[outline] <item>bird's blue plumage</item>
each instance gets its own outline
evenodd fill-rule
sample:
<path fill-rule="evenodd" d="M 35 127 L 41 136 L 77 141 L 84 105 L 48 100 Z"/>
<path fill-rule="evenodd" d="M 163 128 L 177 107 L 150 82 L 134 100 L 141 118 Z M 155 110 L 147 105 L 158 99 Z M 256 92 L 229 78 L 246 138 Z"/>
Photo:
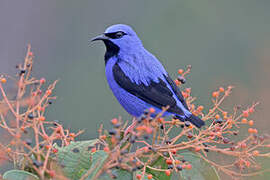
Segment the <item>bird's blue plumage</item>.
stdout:
<path fill-rule="evenodd" d="M 106 65 L 106 67 L 105 71 L 108 83 L 112 91 L 119 102 L 124 108 L 124 109 L 132 115 L 138 117 L 144 112 L 144 110 L 149 108 L 152 107 L 151 105 L 140 99 L 127 91 L 120 86 L 118 84 L 115 80 L 113 73 L 113 68 L 117 61 L 116 58 L 114 61 L 113 59 L 117 57 L 113 57 Z M 159 111 L 161 110 L 155 109 Z"/>
<path fill-rule="evenodd" d="M 157 113 L 161 111 L 161 108 L 169 105 L 170 109 L 163 115 L 170 115 L 168 114 L 176 115 L 183 121 L 187 120 L 190 121 L 198 127 L 204 126 L 204 121 L 195 116 L 190 112 L 184 99 L 180 91 L 173 82 L 161 63 L 160 63 L 156 57 L 146 50 L 135 32 L 129 26 L 120 24 L 121 25 L 114 25 L 106 29 L 104 35 L 93 40 L 103 40 L 106 46 L 105 60 L 106 64 L 105 70 L 108 83 L 112 91 L 119 102 L 124 108 L 128 112 L 132 115 L 137 117 L 143 114 L 144 110 L 153 107 L 155 108 Z"/>

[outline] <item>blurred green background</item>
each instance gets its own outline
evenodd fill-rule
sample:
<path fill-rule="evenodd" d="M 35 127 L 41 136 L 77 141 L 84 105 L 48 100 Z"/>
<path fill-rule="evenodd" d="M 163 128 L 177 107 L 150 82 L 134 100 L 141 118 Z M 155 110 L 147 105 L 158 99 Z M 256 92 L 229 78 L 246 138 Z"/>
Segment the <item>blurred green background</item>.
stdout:
<path fill-rule="evenodd" d="M 256 127 L 262 132 L 269 133 L 270 79 L 270 73 L 268 69 L 270 65 L 270 0 L 264 0 L 172 0 L 168 1 L 160 0 L 116 0 L 112 1 L 104 0 L 51 0 L 47 1 L 27 0 L 0 0 L 0 73 L 16 73 L 15 65 L 21 62 L 25 54 L 27 43 L 31 43 L 35 57 L 35 64 L 34 73 L 38 78 L 45 77 L 50 82 L 56 79 L 61 79 L 54 93 L 59 97 L 48 110 L 47 118 L 60 120 L 67 127 L 73 130 L 85 129 L 87 131 L 79 138 L 87 139 L 96 137 L 100 123 L 104 123 L 105 127 L 109 128 L 109 120 L 120 115 L 126 119 L 130 119 L 129 115 L 122 109 L 110 91 L 105 78 L 103 57 L 105 50 L 103 43 L 98 43 L 88 46 L 88 39 L 103 32 L 105 28 L 113 24 L 122 23 L 131 25 L 142 40 L 146 48 L 160 59 L 170 74 L 175 77 L 178 68 L 182 68 L 189 64 L 193 66 L 192 72 L 185 87 L 192 87 L 192 94 L 198 97 L 197 102 L 206 106 L 210 104 L 210 92 L 221 86 L 232 85 L 236 87 L 232 96 L 226 103 L 230 108 L 234 104 L 250 104 L 256 101 L 261 101 L 257 112 L 253 117 L 256 121 Z M 257 178 L 265 179 L 266 176 Z"/>

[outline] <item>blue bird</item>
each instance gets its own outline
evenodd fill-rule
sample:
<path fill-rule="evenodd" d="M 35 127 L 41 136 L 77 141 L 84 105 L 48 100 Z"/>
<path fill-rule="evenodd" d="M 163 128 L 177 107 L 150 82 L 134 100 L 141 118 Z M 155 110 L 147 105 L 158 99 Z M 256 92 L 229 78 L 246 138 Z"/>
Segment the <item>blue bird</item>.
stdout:
<path fill-rule="evenodd" d="M 128 113 L 136 117 L 140 117 L 146 109 L 153 107 L 156 113 L 162 112 L 162 107 L 170 106 L 164 116 L 174 115 L 182 121 L 189 121 L 197 127 L 199 128 L 205 124 L 203 120 L 195 116 L 190 112 L 179 88 L 175 84 L 162 65 L 156 57 L 145 49 L 141 41 L 135 32 L 129 25 L 117 24 L 107 28 L 103 34 L 92 39 L 91 41 L 95 41 L 99 40 L 103 41 L 106 47 L 105 60 L 105 71 L 108 83 L 113 93 L 119 102 Z"/>

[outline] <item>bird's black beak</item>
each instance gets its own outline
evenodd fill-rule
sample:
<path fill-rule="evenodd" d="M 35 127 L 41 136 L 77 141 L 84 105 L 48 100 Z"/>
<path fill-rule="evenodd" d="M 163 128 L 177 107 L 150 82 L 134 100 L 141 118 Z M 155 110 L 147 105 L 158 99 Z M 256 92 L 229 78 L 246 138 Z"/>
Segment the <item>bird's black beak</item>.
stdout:
<path fill-rule="evenodd" d="M 101 40 L 105 41 L 103 40 L 108 40 L 110 39 L 103 34 L 102 34 L 100 35 L 99 35 L 91 39 L 91 42 Z"/>

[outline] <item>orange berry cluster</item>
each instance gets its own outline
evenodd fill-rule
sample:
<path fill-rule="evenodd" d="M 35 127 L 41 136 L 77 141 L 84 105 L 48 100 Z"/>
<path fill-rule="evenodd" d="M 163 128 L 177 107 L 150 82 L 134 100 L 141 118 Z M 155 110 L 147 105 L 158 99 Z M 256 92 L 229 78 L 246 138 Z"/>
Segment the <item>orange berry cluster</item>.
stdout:
<path fill-rule="evenodd" d="M 4 84 L 5 83 L 7 82 L 6 78 L 2 77 L 4 78 L 0 78 L 0 82 Z"/>
<path fill-rule="evenodd" d="M 220 88 L 216 91 L 212 92 L 212 97 L 214 98 L 218 98 L 222 92 L 223 93 L 226 95 L 230 95 L 229 94 L 232 88 L 232 86 L 229 86 L 227 90 L 226 90 L 222 87 L 218 87 Z"/>
<path fill-rule="evenodd" d="M 136 174 L 136 177 L 138 180 L 142 179 L 142 175 L 140 174 Z M 147 177 L 148 180 L 154 179 L 153 178 L 152 174 L 148 174 Z"/>
<path fill-rule="evenodd" d="M 191 66 L 188 66 L 186 71 L 182 70 L 184 69 L 179 69 L 178 72 L 179 75 L 177 79 L 174 80 L 175 84 L 178 86 L 182 85 L 180 84 L 185 84 L 186 81 L 185 76 L 187 74 L 190 72 Z M 185 97 L 185 93 L 183 96 Z"/>

